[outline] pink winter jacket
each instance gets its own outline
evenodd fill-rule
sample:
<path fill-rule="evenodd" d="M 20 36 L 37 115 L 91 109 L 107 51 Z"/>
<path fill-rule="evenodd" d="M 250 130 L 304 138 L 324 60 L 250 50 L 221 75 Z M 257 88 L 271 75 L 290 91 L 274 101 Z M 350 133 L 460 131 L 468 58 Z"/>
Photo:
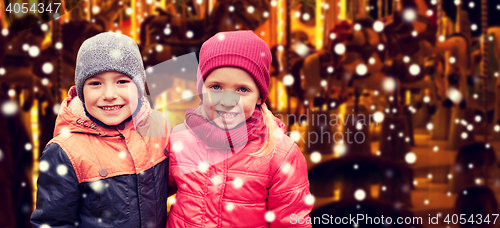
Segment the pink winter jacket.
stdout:
<path fill-rule="evenodd" d="M 226 151 L 209 147 L 192 132 L 185 123 L 175 127 L 171 135 L 171 143 L 172 147 L 169 153 L 169 185 L 177 189 L 176 199 L 172 206 L 167 219 L 167 227 L 285 227 L 311 227 L 311 225 L 297 223 L 297 218 L 307 218 L 314 205 L 305 201 L 306 196 L 310 194 L 306 161 L 298 147 L 289 137 L 283 134 L 282 140 L 277 142 L 275 151 L 267 156 L 261 157 L 250 156 L 249 153 L 255 152 L 261 147 L 256 141 L 252 141 L 239 152 L 233 155 L 230 150 Z"/>

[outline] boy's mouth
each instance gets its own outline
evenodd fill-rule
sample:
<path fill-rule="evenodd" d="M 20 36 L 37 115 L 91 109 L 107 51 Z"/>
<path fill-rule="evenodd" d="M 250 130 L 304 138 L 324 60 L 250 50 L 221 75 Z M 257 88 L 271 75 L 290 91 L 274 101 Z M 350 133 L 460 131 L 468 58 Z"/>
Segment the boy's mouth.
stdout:
<path fill-rule="evenodd" d="M 125 105 L 118 105 L 114 106 L 100 106 L 98 107 L 106 111 L 111 111 L 120 109 Z"/>
<path fill-rule="evenodd" d="M 231 119 L 237 116 L 239 113 L 234 112 L 230 112 L 216 111 L 219 116 L 225 119 Z"/>

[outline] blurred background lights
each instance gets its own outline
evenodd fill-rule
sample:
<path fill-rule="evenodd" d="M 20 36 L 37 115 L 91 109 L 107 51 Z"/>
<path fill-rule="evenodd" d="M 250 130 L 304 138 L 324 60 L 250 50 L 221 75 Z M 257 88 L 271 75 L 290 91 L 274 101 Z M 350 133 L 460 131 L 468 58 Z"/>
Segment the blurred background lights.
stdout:
<path fill-rule="evenodd" d="M 294 82 L 294 77 L 292 75 L 288 74 L 284 76 L 283 80 L 283 84 L 286 86 L 291 86 Z"/>
<path fill-rule="evenodd" d="M 403 16 L 404 20 L 408 22 L 412 22 L 417 18 L 417 14 L 415 10 L 416 9 L 408 8 L 403 11 Z"/>
<path fill-rule="evenodd" d="M 343 55 L 345 53 L 346 49 L 345 45 L 341 43 L 339 43 L 335 45 L 334 49 L 335 53 L 339 55 Z"/>
<path fill-rule="evenodd" d="M 171 30 L 170 27 L 166 27 L 163 32 L 164 32 L 164 34 L 168 36 L 169 35 L 171 34 Z"/>
<path fill-rule="evenodd" d="M 328 66 L 327 68 L 327 72 L 331 74 L 332 73 L 334 72 L 334 68 L 332 66 Z"/>
<path fill-rule="evenodd" d="M 420 74 L 420 66 L 417 64 L 412 64 L 411 66 L 410 64 L 409 70 L 410 74 L 414 76 L 415 76 L 419 74 Z"/>
<path fill-rule="evenodd" d="M 365 64 L 358 64 L 358 66 L 356 68 L 356 73 L 361 76 L 364 76 L 368 71 L 368 69 Z"/>
<path fill-rule="evenodd" d="M 455 88 L 452 87 L 447 90 L 447 97 L 451 99 L 455 104 L 458 104 L 462 99 L 462 94 Z"/>
<path fill-rule="evenodd" d="M 55 47 L 57 50 L 61 50 L 63 46 L 62 42 L 58 41 L 57 43 L 56 41 Z"/>
<path fill-rule="evenodd" d="M 383 31 L 384 27 L 384 23 L 381 21 L 378 20 L 373 23 L 373 27 L 374 31 L 379 33 Z"/>
<path fill-rule="evenodd" d="M 31 151 L 33 148 L 32 144 L 30 143 L 26 143 L 24 147 L 26 151 Z"/>
<path fill-rule="evenodd" d="M 319 151 L 315 151 L 313 152 L 312 152 L 310 156 L 310 160 L 314 163 L 317 163 L 321 161 L 322 157 L 321 153 L 317 152 Z"/>
<path fill-rule="evenodd" d="M 405 156 L 405 161 L 409 164 L 413 164 L 415 163 L 417 158 L 415 153 L 411 152 L 408 152 Z"/>
<path fill-rule="evenodd" d="M 251 14 L 255 12 L 255 10 L 254 6 L 251 6 L 251 5 L 247 7 L 247 12 Z"/>
<path fill-rule="evenodd" d="M 336 38 L 336 34 L 334 33 L 330 33 L 329 36 L 330 39 L 332 40 Z"/>
<path fill-rule="evenodd" d="M 182 99 L 187 101 L 191 101 L 193 99 L 193 95 L 194 96 L 192 91 L 188 89 L 182 92 Z"/>
<path fill-rule="evenodd" d="M 454 64 L 456 62 L 456 58 L 452 56 L 449 58 L 449 63 Z"/>
<path fill-rule="evenodd" d="M 313 205 L 315 201 L 315 197 L 313 195 L 309 194 L 307 196 L 306 194 L 305 201 L 306 205 Z"/>
<path fill-rule="evenodd" d="M 28 51 L 29 55 L 32 57 L 37 57 L 40 53 L 40 49 L 36 46 L 31 46 Z"/>
<path fill-rule="evenodd" d="M 308 21 L 310 19 L 310 15 L 308 13 L 304 13 L 302 16 L 302 18 L 304 21 Z"/>
<path fill-rule="evenodd" d="M 354 196 L 356 200 L 361 201 L 365 199 L 366 195 L 365 191 L 361 189 L 359 189 L 355 191 Z"/>
<path fill-rule="evenodd" d="M 298 142 L 300 140 L 301 136 L 299 132 L 297 131 L 291 131 L 290 133 L 290 137 L 293 141 Z"/>
<path fill-rule="evenodd" d="M 52 63 L 51 62 L 47 62 L 42 65 L 42 69 L 43 73 L 47 74 L 51 74 L 53 72 L 54 68 Z"/>
<path fill-rule="evenodd" d="M 346 153 L 346 149 L 347 149 L 345 145 L 343 144 L 345 143 L 337 143 L 336 145 L 335 143 L 334 149 L 333 147 L 335 155 L 337 155 L 337 157 L 341 157 L 345 155 Z"/>
<path fill-rule="evenodd" d="M 396 83 L 395 85 L 395 80 L 392 78 L 386 78 L 385 80 L 384 78 L 383 85 L 383 89 L 387 92 L 391 92 L 395 89 Z"/>
<path fill-rule="evenodd" d="M 355 23 L 357 24 L 354 24 L 354 30 L 356 31 L 360 31 L 362 27 L 359 23 Z"/>
<path fill-rule="evenodd" d="M 7 116 L 10 116 L 16 114 L 18 110 L 18 104 L 16 102 L 12 101 L 7 101 L 2 104 L 2 113 Z"/>

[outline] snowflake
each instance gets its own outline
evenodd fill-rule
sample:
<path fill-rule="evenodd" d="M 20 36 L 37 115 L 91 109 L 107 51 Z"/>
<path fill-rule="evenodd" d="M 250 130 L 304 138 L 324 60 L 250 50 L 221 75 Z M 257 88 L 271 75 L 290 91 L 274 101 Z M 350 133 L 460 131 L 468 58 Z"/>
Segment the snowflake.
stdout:
<path fill-rule="evenodd" d="M 242 187 L 244 183 L 242 178 L 238 177 L 236 177 L 233 182 L 232 185 L 233 183 L 233 187 L 237 189 Z"/>

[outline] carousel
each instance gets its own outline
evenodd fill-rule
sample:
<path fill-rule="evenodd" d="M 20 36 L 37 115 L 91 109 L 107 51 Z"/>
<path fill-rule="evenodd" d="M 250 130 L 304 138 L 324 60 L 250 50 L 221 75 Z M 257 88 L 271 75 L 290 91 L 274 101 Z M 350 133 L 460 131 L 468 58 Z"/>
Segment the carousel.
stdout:
<path fill-rule="evenodd" d="M 342 217 L 352 214 L 364 214 L 376 217 L 387 215 L 423 219 L 398 225 L 380 225 L 380 227 L 499 227 L 495 222 L 498 211 L 497 199 L 500 195 L 500 175 L 495 148 L 500 148 L 500 29 L 494 15 L 500 12 L 500 2 L 487 0 L 249 0 L 73 0 L 61 2 L 60 13 L 50 12 L 17 13 L 4 10 L 15 1 L 0 1 L 0 127 L 0 196 L 1 200 L 0 227 L 30 227 L 29 218 L 35 206 L 37 174 L 45 168 L 38 161 L 46 144 L 53 136 L 54 126 L 61 102 L 73 84 L 77 51 L 84 40 L 99 33 L 109 31 L 129 35 L 139 44 L 147 74 L 153 75 L 168 68 L 170 73 L 161 79 L 161 88 L 148 80 L 149 98 L 155 109 L 161 111 L 176 125 L 183 122 L 186 109 L 197 105 L 200 100 L 196 94 L 196 56 L 203 42 L 220 31 L 252 30 L 267 43 L 272 53 L 270 94 L 266 105 L 285 123 L 288 136 L 297 143 L 307 160 L 311 194 L 304 203 L 315 206 L 310 217 L 325 214 Z M 195 63 L 194 70 L 187 70 L 174 61 Z M 461 215 L 474 222 L 462 224 L 451 215 Z M 22 2 L 51 4 L 49 0 L 31 0 Z M 477 221 L 476 214 L 484 214 L 481 225 Z M 430 222 L 435 216 L 437 223 Z"/>

